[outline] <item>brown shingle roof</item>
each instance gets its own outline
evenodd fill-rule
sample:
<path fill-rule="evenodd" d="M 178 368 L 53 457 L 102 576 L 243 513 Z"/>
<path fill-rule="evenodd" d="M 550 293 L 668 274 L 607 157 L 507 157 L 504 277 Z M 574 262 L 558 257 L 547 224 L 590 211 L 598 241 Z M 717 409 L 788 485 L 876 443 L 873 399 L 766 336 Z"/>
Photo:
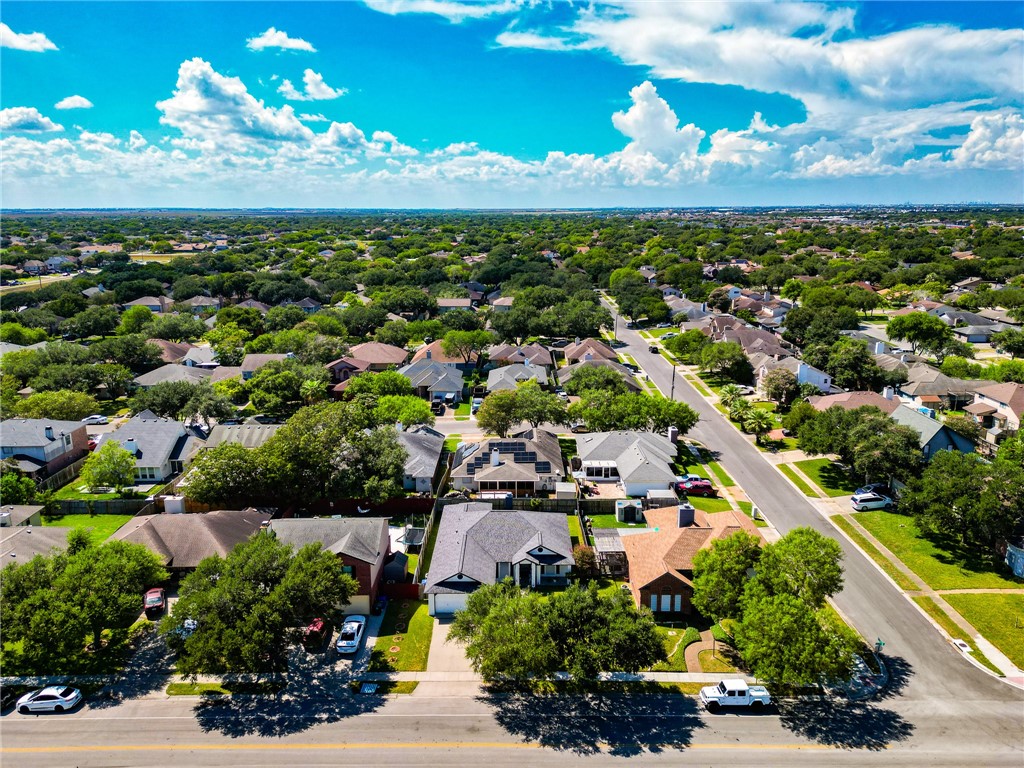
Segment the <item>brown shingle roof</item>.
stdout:
<path fill-rule="evenodd" d="M 266 516 L 253 508 L 241 511 L 227 510 L 215 511 L 203 514 L 161 514 L 136 517 L 116 532 L 112 538 L 144 545 L 158 556 L 166 566 L 176 569 L 195 568 L 201 560 L 213 555 L 225 556 L 238 544 L 247 540 L 258 531 Z"/>
<path fill-rule="evenodd" d="M 817 410 L 824 411 L 833 406 L 839 406 L 846 410 L 852 410 L 864 406 L 873 406 L 878 408 L 888 415 L 892 413 L 901 403 L 898 399 L 888 399 L 878 393 L 867 391 L 855 391 L 838 394 L 823 396 L 813 396 L 806 399 Z"/>
<path fill-rule="evenodd" d="M 396 346 L 377 342 L 367 342 L 352 347 L 350 353 L 352 358 L 372 364 L 378 364 L 399 365 L 405 362 L 408 355 L 407 350 Z"/>

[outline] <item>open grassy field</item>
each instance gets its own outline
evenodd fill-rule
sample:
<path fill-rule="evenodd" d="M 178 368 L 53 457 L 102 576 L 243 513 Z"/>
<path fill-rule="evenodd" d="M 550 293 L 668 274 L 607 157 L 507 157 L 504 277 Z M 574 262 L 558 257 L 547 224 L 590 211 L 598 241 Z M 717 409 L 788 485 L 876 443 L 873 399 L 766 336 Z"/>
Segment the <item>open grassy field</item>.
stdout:
<path fill-rule="evenodd" d="M 845 470 L 837 463 L 825 458 L 819 458 L 795 462 L 796 466 L 830 497 L 836 497 L 852 494 L 858 486 L 856 482 L 851 480 Z"/>
<path fill-rule="evenodd" d="M 895 513 L 878 510 L 854 514 L 855 519 L 927 584 L 934 589 L 1010 589 L 1024 587 L 1024 582 L 1003 574 L 1008 572 L 1002 564 L 991 560 L 983 560 L 976 555 L 960 553 L 945 545 L 939 540 L 933 540 L 922 535 L 913 518 Z"/>
<path fill-rule="evenodd" d="M 981 593 L 979 594 L 947 594 L 942 597 L 1019 668 L 1024 668 L 1024 594 L 1007 594 Z"/>
<path fill-rule="evenodd" d="M 908 591 L 914 591 L 918 589 L 918 585 L 898 568 L 886 557 L 857 529 L 844 517 L 840 515 L 834 515 L 829 518 L 836 525 L 867 554 L 898 584 L 901 589 Z"/>
<path fill-rule="evenodd" d="M 73 528 L 80 527 L 90 529 L 90 535 L 94 543 L 101 543 L 106 540 L 116 531 L 134 517 L 131 515 L 107 514 L 90 515 L 86 514 L 77 514 L 75 515 L 53 516 L 44 516 L 43 521 L 44 526 Z"/>
<path fill-rule="evenodd" d="M 975 659 L 994 672 L 1001 675 L 1001 670 L 985 657 L 971 637 L 964 637 L 965 633 L 959 627 L 932 598 L 924 596 L 918 596 L 912 598 L 936 623 L 940 625 L 945 632 L 953 638 L 961 639 L 969 645 L 972 650 L 972 655 Z"/>

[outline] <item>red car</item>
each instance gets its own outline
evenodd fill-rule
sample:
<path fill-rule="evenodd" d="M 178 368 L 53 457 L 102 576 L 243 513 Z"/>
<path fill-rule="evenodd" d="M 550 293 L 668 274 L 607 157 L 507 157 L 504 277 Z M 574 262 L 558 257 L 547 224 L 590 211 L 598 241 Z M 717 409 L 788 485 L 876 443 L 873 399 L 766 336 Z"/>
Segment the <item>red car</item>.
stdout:
<path fill-rule="evenodd" d="M 153 588 L 146 592 L 144 599 L 144 608 L 145 612 L 148 617 L 159 616 L 164 612 L 166 605 L 166 594 L 164 588 Z"/>
<path fill-rule="evenodd" d="M 322 619 L 318 618 L 314 620 L 303 630 L 302 641 L 303 646 L 308 649 L 315 649 L 321 646 L 328 635 L 333 634 L 333 629 L 329 623 Z"/>
<path fill-rule="evenodd" d="M 716 490 L 710 481 L 702 479 L 700 480 L 688 480 L 674 484 L 676 492 L 689 496 L 711 497 L 716 495 Z"/>

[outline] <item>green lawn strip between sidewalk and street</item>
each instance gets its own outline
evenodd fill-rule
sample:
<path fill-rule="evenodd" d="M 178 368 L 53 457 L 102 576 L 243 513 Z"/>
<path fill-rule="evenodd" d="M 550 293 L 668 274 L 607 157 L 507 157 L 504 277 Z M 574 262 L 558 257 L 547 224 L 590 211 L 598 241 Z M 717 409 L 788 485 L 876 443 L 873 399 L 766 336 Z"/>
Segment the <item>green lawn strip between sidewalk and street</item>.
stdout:
<path fill-rule="evenodd" d="M 166 695 L 171 696 L 221 696 L 237 694 L 242 695 L 270 695 L 277 694 L 285 688 L 285 682 L 263 681 L 222 681 L 221 683 L 181 682 L 170 683 L 166 689 Z"/>
<path fill-rule="evenodd" d="M 403 681 L 385 680 L 383 681 L 366 681 L 377 687 L 372 693 L 381 695 L 398 694 L 410 694 L 414 692 L 418 685 L 418 681 Z M 362 686 L 367 683 L 359 681 L 352 681 L 348 684 L 351 691 L 358 694 L 362 692 Z"/>
<path fill-rule="evenodd" d="M 952 620 L 932 598 L 925 596 L 918 596 L 911 598 L 937 623 L 941 626 L 943 630 L 953 638 L 962 640 L 968 644 L 976 661 L 981 663 L 986 667 L 1002 677 L 1002 672 L 983 655 L 971 637 L 965 636 L 965 632 Z"/>
<path fill-rule="evenodd" d="M 737 484 L 733 480 L 719 463 L 711 460 L 707 465 L 711 471 L 719 481 L 722 486 L 729 488 L 733 487 Z"/>
<path fill-rule="evenodd" d="M 1018 668 L 1024 669 L 1024 594 L 974 593 L 976 594 L 945 594 L 941 596 L 989 641 L 999 649 Z"/>
<path fill-rule="evenodd" d="M 937 590 L 962 589 L 1011 589 L 1024 587 L 1024 581 L 1003 576 L 999 571 L 1001 564 L 995 561 L 984 561 L 974 554 L 971 562 L 956 552 L 944 549 L 932 540 L 923 536 L 913 518 L 892 512 L 878 510 L 853 514 L 854 519 L 868 531 L 930 587 Z"/>
<path fill-rule="evenodd" d="M 858 486 L 856 482 L 850 479 L 845 470 L 837 463 L 825 458 L 796 461 L 795 465 L 821 489 L 830 497 L 838 497 L 852 494 Z"/>
<path fill-rule="evenodd" d="M 95 544 L 99 544 L 105 541 L 117 530 L 133 518 L 133 515 L 111 514 L 73 514 L 61 516 L 44 516 L 42 520 L 43 526 L 52 527 L 83 528 L 91 529 L 90 535 Z"/>
<path fill-rule="evenodd" d="M 893 579 L 900 588 L 906 591 L 919 591 L 919 586 L 898 568 L 886 557 L 848 520 L 840 515 L 833 515 L 829 519 L 838 527 L 868 555 L 873 561 L 879 565 L 888 576 Z"/>
<path fill-rule="evenodd" d="M 818 498 L 818 494 L 812 490 L 810 486 L 800 477 L 796 473 L 791 467 L 785 464 L 779 464 L 778 469 L 789 479 L 807 496 L 813 498 Z"/>
<path fill-rule="evenodd" d="M 425 601 L 394 599 L 389 601 L 368 666 L 369 672 L 422 671 L 426 669 L 434 622 L 428 611 L 428 606 Z M 395 646 L 401 650 L 392 651 Z"/>
<path fill-rule="evenodd" d="M 753 503 L 748 501 L 737 501 L 738 506 L 747 516 L 751 518 L 757 527 L 768 527 L 768 522 L 760 518 L 753 518 Z"/>

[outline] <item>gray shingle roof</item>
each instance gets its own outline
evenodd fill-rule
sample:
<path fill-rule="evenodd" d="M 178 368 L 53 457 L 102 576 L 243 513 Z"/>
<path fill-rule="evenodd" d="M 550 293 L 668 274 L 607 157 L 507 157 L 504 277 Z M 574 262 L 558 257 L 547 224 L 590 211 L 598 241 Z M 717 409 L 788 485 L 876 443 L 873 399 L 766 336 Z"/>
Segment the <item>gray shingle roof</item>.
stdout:
<path fill-rule="evenodd" d="M 292 518 L 271 521 L 270 528 L 280 540 L 291 545 L 297 549 L 311 543 L 318 543 L 327 551 L 371 563 L 384 556 L 381 542 L 387 540 L 387 518 L 342 518 L 312 519 Z"/>
<path fill-rule="evenodd" d="M 239 444 L 248 449 L 252 449 L 263 445 L 283 425 L 277 424 L 242 424 L 240 425 L 217 425 L 211 431 L 206 441 L 206 447 L 211 448 L 230 443 Z"/>
<path fill-rule="evenodd" d="M 138 415 L 130 419 L 114 431 L 101 435 L 97 442 L 97 450 L 108 442 L 115 442 L 124 447 L 129 440 L 134 440 L 137 449 L 135 454 L 137 466 L 146 467 L 159 467 L 169 460 L 183 459 L 201 446 L 202 442 L 186 431 L 184 425 L 180 422 L 165 418 L 146 418 L 149 413 Z"/>
<path fill-rule="evenodd" d="M 665 437 L 653 433 L 633 431 L 617 431 L 580 435 L 576 438 L 577 452 L 582 461 L 613 461 L 623 482 L 670 482 L 675 476 L 672 463 L 676 453 L 676 445 Z"/>
<path fill-rule="evenodd" d="M 209 370 L 177 364 L 168 364 L 147 373 L 140 375 L 134 379 L 135 383 L 143 387 L 149 387 L 162 383 L 183 381 L 192 383 L 196 383 L 207 380 L 211 374 Z"/>
<path fill-rule="evenodd" d="M 62 434 L 71 434 L 76 430 L 84 427 L 80 422 L 43 419 L 8 419 L 0 422 L 0 438 L 5 447 L 16 448 L 28 448 L 45 446 L 60 438 Z M 46 438 L 46 426 L 52 427 L 54 437 Z"/>
<path fill-rule="evenodd" d="M 431 360 L 424 359 L 412 363 L 402 368 L 398 372 L 410 380 L 413 387 L 425 387 L 431 392 L 461 392 L 464 385 L 462 372 L 456 368 Z"/>
<path fill-rule="evenodd" d="M 63 551 L 67 546 L 67 535 L 71 529 L 64 527 L 18 526 L 0 528 L 0 565 L 6 565 L 13 562 L 22 563 L 26 562 L 36 555 L 48 555 L 54 550 Z"/>
<path fill-rule="evenodd" d="M 544 369 L 531 365 L 516 363 L 491 370 L 488 375 L 486 387 L 488 391 L 515 390 L 521 381 L 533 380 L 543 384 L 547 379 Z"/>
<path fill-rule="evenodd" d="M 554 513 L 492 510 L 489 504 L 470 503 L 447 506 L 443 512 L 433 553 L 425 592 L 430 593 L 455 593 L 471 591 L 481 584 L 492 584 L 496 582 L 498 562 L 517 563 L 525 560 L 546 565 L 573 565 L 571 541 L 565 516 Z M 471 583 L 447 581 L 460 573 L 472 579 Z M 546 554 L 535 556 L 528 553 L 542 546 Z"/>
<path fill-rule="evenodd" d="M 890 418 L 897 423 L 909 427 L 920 434 L 920 446 L 923 448 L 934 440 L 941 432 L 947 446 L 965 452 L 973 452 L 973 447 L 970 441 L 954 432 L 939 421 L 904 405 L 900 405 L 890 414 Z"/>
<path fill-rule="evenodd" d="M 254 372 L 271 362 L 278 361 L 282 361 L 288 358 L 288 354 L 269 353 L 263 354 L 254 354 L 250 353 L 245 355 L 242 361 L 241 369 L 243 373 Z"/>
<path fill-rule="evenodd" d="M 437 468 L 444 442 L 445 436 L 428 428 L 420 429 L 416 428 L 398 433 L 398 441 L 407 451 L 408 457 L 405 463 L 404 474 L 413 477 L 425 477 L 432 478 Z"/>

